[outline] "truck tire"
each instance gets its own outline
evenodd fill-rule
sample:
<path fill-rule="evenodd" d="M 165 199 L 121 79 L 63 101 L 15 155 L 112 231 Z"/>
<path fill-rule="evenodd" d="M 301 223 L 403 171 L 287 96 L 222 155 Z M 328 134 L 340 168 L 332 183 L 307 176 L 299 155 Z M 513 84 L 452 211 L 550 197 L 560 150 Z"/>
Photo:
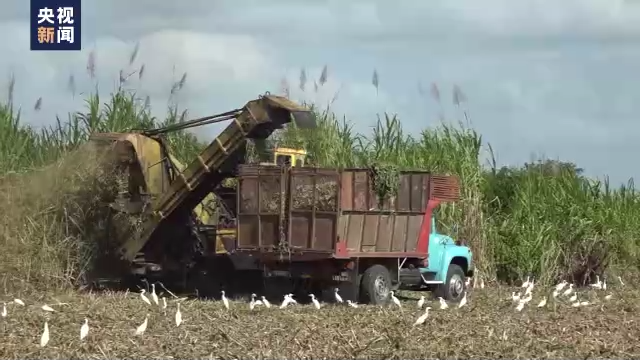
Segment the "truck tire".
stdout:
<path fill-rule="evenodd" d="M 376 305 L 387 305 L 390 299 L 390 292 L 392 289 L 392 281 L 390 272 L 384 265 L 373 265 L 365 271 L 362 277 L 360 286 L 361 302 Z"/>
<path fill-rule="evenodd" d="M 458 265 L 454 264 L 450 264 L 448 268 L 446 279 L 445 283 L 438 285 L 436 292 L 436 296 L 441 297 L 448 301 L 459 302 L 463 297 L 465 290 L 465 274 L 462 268 Z"/>

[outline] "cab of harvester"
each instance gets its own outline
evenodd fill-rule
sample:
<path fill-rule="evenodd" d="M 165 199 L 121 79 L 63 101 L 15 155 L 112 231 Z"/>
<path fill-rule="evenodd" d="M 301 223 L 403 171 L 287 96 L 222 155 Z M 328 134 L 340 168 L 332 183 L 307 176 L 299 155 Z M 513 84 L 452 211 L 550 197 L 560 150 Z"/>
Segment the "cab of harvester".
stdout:
<path fill-rule="evenodd" d="M 284 166 L 301 167 L 305 166 L 305 162 L 307 155 L 307 151 L 303 149 L 298 149 L 281 147 L 277 147 L 273 150 L 271 162 L 262 162 L 261 165 L 269 165 Z"/>

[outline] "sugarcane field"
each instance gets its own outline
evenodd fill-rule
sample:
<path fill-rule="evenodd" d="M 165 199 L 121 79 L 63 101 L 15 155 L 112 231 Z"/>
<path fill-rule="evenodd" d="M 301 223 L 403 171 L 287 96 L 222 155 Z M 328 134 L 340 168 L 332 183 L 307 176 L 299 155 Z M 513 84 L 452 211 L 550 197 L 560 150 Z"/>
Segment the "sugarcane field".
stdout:
<path fill-rule="evenodd" d="M 466 0 L 456 4 L 374 3 L 295 5 L 295 21 L 285 15 L 294 7 L 282 1 L 241 7 L 236 3 L 141 6 L 134 4 L 83 3 L 83 12 L 74 1 L 31 0 L 31 28 L 9 38 L 8 54 L 0 62 L 9 74 L 0 101 L 0 359 L 198 358 L 203 359 L 640 359 L 640 196 L 634 188 L 634 134 L 637 100 L 627 86 L 638 83 L 630 64 L 638 64 L 630 41 L 640 34 L 630 21 L 640 17 L 637 9 L 578 3 L 563 7 L 484 3 L 482 15 Z M 27 22 L 25 9 L 10 6 L 0 21 L 2 29 Z M 122 10 L 120 28 L 94 14 Z M 88 15 L 73 41 L 74 19 Z M 31 31 L 31 47 L 11 42 L 27 39 Z"/>

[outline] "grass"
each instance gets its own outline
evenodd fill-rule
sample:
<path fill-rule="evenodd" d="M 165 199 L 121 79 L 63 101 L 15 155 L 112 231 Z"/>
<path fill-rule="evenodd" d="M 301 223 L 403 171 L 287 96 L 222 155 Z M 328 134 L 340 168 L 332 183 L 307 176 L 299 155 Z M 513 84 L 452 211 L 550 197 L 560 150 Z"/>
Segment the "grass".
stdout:
<path fill-rule="evenodd" d="M 579 298 L 591 304 L 573 309 L 565 299 L 550 300 L 545 308 L 536 308 L 537 302 L 551 290 L 534 290 L 533 301 L 520 312 L 516 312 L 510 297 L 511 288 L 476 289 L 471 292 L 467 307 L 440 310 L 436 301 L 426 303 L 432 308 L 425 324 L 417 327 L 411 326 L 422 312 L 416 308 L 416 298 L 403 300 L 403 308 L 364 306 L 354 309 L 343 305 L 325 304 L 319 311 L 309 305 L 295 305 L 283 309 L 258 307 L 251 312 L 247 301 L 231 301 L 230 310 L 226 310 L 219 301 L 185 300 L 181 304 L 183 322 L 180 327 L 175 327 L 176 300 L 165 294 L 168 300 L 167 310 L 143 303 L 137 293 L 85 294 L 40 294 L 36 297 L 23 297 L 27 307 L 9 303 L 8 317 L 0 320 L 0 335 L 3 340 L 0 357 L 4 359 L 35 357 L 44 359 L 65 358 L 199 358 L 232 359 L 294 358 L 301 359 L 335 358 L 348 359 L 435 358 L 607 358 L 630 359 L 640 356 L 636 343 L 640 330 L 634 315 L 640 310 L 639 294 L 614 285 L 610 291 L 582 291 Z M 39 344 L 45 319 L 49 325 L 50 341 L 44 349 Z M 89 320 L 90 334 L 85 341 L 79 341 L 79 329 L 85 318 Z M 148 328 L 143 336 L 137 338 L 132 334 L 149 313 Z M 47 314 L 39 308 L 46 303 L 58 311 Z M 614 297 L 608 301 L 603 298 L 608 292 Z M 56 305 L 59 301 L 69 305 Z"/>

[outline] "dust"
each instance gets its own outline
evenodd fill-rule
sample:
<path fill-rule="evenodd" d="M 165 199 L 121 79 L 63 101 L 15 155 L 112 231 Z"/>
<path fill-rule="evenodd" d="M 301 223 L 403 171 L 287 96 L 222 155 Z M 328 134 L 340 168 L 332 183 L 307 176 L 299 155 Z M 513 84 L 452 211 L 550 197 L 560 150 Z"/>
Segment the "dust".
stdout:
<path fill-rule="evenodd" d="M 109 207 L 122 184 L 122 178 L 108 149 L 101 145 L 89 143 L 70 153 L 60 160 L 46 167 L 6 176 L 0 180 L 0 246 L 3 250 L 0 254 L 0 279 L 5 290 L 14 289 L 43 289 L 60 288 L 79 285 L 87 281 L 87 276 L 97 269 L 98 259 L 106 257 L 115 242 L 123 241 L 115 230 L 123 225 L 115 226 L 114 222 L 120 222 Z"/>

